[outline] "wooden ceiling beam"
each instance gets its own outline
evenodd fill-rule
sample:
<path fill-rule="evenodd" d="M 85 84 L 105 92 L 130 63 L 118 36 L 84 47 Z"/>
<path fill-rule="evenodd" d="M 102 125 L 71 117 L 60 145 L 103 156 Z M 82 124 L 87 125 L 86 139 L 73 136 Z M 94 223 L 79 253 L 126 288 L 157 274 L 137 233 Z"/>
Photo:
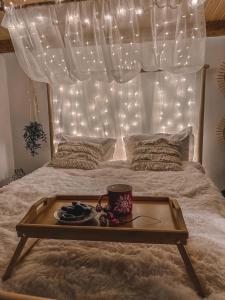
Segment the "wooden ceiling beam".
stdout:
<path fill-rule="evenodd" d="M 225 20 L 219 20 L 217 21 L 208 21 L 206 24 L 207 36 L 209 37 L 222 36 L 224 35 L 225 37 Z"/>
<path fill-rule="evenodd" d="M 14 52 L 14 48 L 11 40 L 9 39 L 7 40 L 0 40 L 0 53 L 3 53 Z"/>

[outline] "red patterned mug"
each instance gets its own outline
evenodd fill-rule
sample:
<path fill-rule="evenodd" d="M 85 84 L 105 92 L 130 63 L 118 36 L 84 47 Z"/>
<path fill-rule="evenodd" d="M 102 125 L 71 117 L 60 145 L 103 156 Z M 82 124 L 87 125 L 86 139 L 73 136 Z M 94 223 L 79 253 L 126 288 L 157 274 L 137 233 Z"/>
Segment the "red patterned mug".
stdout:
<path fill-rule="evenodd" d="M 112 212 L 115 216 L 119 217 L 123 217 L 128 215 L 132 213 L 132 199 L 133 201 L 132 194 L 132 187 L 128 185 L 122 184 L 113 184 L 115 185 L 108 186 L 107 189 L 107 194 L 102 195 L 99 199 L 98 204 L 101 208 L 101 202 L 104 197 L 108 197 L 108 210 Z"/>

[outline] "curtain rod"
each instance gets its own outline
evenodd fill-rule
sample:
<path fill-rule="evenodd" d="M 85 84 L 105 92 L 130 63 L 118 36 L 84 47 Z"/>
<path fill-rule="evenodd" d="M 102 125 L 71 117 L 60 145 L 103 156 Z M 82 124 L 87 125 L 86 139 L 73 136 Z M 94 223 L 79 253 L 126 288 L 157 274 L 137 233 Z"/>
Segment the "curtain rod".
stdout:
<path fill-rule="evenodd" d="M 154 72 L 152 73 L 157 72 L 161 72 L 165 70 L 161 69 L 158 69 L 154 71 L 146 71 L 143 69 L 141 69 L 140 73 L 147 73 Z M 210 66 L 208 64 L 204 64 L 200 70 L 204 69 L 208 69 Z"/>
<path fill-rule="evenodd" d="M 73 2 L 79 2 L 88 1 L 86 0 L 46 0 L 48 1 L 32 3 L 20 4 L 13 6 L 15 9 L 24 8 L 32 6 L 47 5 L 51 5 L 64 3 Z M 5 9 L 4 0 L 0 0 L 0 11 L 5 11 Z M 155 0 L 154 3 L 158 8 L 164 8 L 164 6 L 161 6 L 157 1 L 159 0 Z M 167 2 L 169 3 L 169 7 L 173 9 L 177 7 L 177 3 L 175 6 L 170 3 L 172 2 Z M 182 0 L 179 0 L 179 4 L 180 4 Z"/>
<path fill-rule="evenodd" d="M 88 1 L 86 0 L 48 0 L 48 1 L 32 3 L 20 4 L 13 6 L 14 10 L 15 9 L 25 8 L 33 6 L 52 5 L 65 3 L 74 2 L 79 2 Z M 0 0 L 0 11 L 1 11 L 5 12 L 6 8 L 4 2 L 4 0 Z"/>

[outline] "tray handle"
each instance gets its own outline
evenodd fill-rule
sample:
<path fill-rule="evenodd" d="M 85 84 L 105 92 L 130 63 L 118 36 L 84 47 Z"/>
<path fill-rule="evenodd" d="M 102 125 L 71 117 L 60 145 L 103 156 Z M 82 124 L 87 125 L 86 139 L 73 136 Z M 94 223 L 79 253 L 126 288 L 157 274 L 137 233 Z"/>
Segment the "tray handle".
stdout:
<path fill-rule="evenodd" d="M 181 209 L 176 199 L 171 199 L 171 203 L 173 208 L 176 210 L 181 212 Z"/>
<path fill-rule="evenodd" d="M 51 202 L 52 198 L 45 197 L 43 198 L 42 198 L 32 205 L 31 209 L 33 209 L 33 210 L 36 214 L 37 216 L 38 214 L 38 213 L 48 206 Z"/>
<path fill-rule="evenodd" d="M 22 219 L 20 223 L 26 223 L 28 219 L 29 220 L 32 220 L 45 208 L 50 204 L 53 199 L 54 201 L 54 197 L 46 197 L 39 199 L 37 202 L 32 205 L 23 219 Z"/>
<path fill-rule="evenodd" d="M 184 230 L 187 231 L 187 228 L 184 221 L 182 211 L 180 206 L 177 200 L 175 199 L 170 199 L 171 208 L 172 208 L 175 219 L 179 227 Z"/>

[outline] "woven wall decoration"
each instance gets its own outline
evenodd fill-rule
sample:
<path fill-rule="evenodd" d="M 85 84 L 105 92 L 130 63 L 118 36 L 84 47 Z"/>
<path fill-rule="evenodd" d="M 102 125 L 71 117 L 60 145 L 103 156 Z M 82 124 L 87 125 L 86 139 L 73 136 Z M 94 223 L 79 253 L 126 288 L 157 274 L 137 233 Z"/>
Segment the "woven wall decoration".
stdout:
<path fill-rule="evenodd" d="M 217 83 L 219 88 L 225 96 L 225 61 L 223 61 L 219 67 L 217 73 L 216 80 L 217 78 Z"/>
<path fill-rule="evenodd" d="M 218 142 L 218 143 L 222 145 L 225 150 L 225 117 L 223 117 L 218 123 L 216 127 L 216 134 Z"/>
<path fill-rule="evenodd" d="M 217 84 L 219 88 L 225 97 L 225 61 L 223 61 L 220 65 L 218 69 L 216 78 L 217 80 Z M 218 142 L 218 143 L 222 145 L 225 150 L 225 117 L 223 117 L 218 123 L 216 127 L 216 134 Z"/>

